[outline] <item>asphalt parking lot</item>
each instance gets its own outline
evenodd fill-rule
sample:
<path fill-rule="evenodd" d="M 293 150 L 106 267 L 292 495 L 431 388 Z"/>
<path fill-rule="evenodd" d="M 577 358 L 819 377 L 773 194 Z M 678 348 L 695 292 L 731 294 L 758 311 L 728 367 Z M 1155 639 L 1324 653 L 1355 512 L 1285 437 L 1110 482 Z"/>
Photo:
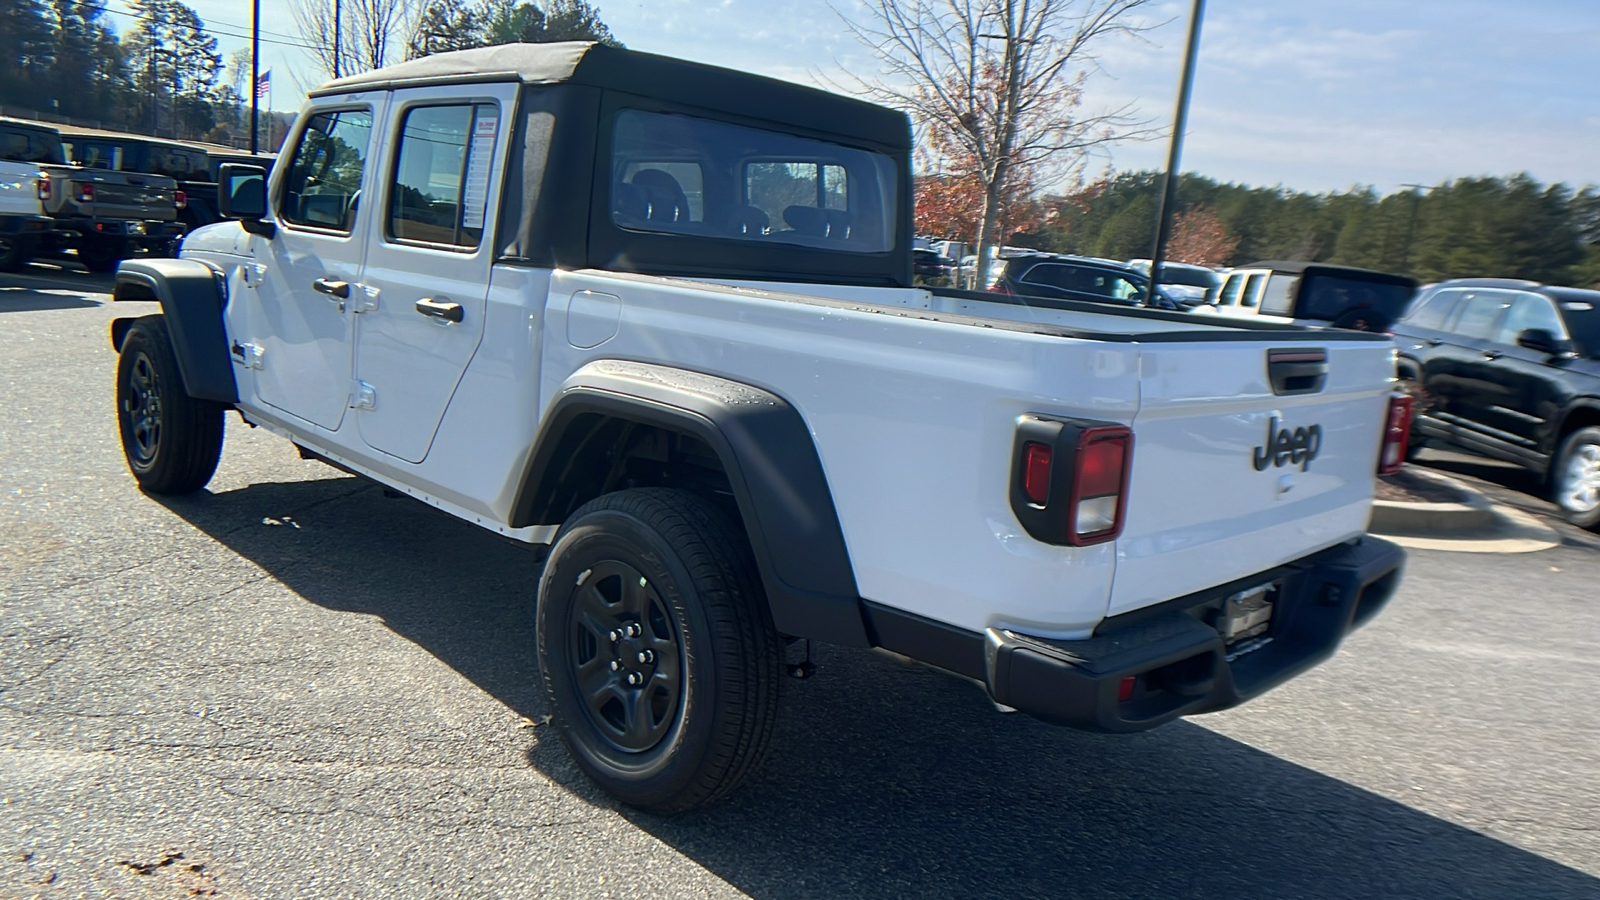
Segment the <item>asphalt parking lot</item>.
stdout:
<path fill-rule="evenodd" d="M 819 647 L 817 678 L 787 683 L 774 753 L 747 789 L 713 810 L 664 820 L 620 809 L 578 775 L 548 728 L 531 646 L 537 554 L 296 454 L 290 444 L 231 419 L 222 464 L 207 493 L 159 501 L 138 492 L 122 461 L 113 413 L 109 319 L 155 311 L 150 304 L 108 304 L 107 279 L 40 266 L 0 281 L 0 769 L 0 896 L 239 897 L 837 897 L 1600 898 L 1600 611 L 1600 540 L 1561 524 L 1562 547 L 1510 556 L 1415 551 L 1398 598 L 1328 664 L 1246 707 L 1127 737 L 1084 735 L 995 711 L 970 684 L 863 652 Z M 1515 471 L 1429 450 L 1427 463 L 1485 483 L 1497 499 L 1548 514 Z"/>

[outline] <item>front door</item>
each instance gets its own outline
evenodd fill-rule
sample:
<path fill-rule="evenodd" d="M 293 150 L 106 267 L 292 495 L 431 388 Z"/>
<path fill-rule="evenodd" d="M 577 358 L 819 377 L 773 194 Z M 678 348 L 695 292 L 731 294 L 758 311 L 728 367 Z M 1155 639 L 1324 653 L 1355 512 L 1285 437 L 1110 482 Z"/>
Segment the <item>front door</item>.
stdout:
<path fill-rule="evenodd" d="M 384 188 L 362 278 L 375 306 L 358 317 L 355 362 L 358 425 L 362 440 L 372 448 L 412 463 L 424 459 L 452 396 L 483 335 L 496 215 L 514 85 L 483 85 L 464 97 L 462 86 L 415 89 L 394 94 L 383 164 Z"/>
<path fill-rule="evenodd" d="M 374 129 L 374 110 L 368 105 L 350 104 L 313 110 L 301 131 L 281 181 L 274 188 L 273 210 L 278 229 L 271 239 L 256 237 L 251 244 L 263 281 L 247 295 L 253 302 L 247 331 L 261 352 L 254 384 L 260 402 L 329 431 L 338 430 L 351 396 L 351 306 L 361 295 L 359 281 L 370 209 L 360 203 Z"/>

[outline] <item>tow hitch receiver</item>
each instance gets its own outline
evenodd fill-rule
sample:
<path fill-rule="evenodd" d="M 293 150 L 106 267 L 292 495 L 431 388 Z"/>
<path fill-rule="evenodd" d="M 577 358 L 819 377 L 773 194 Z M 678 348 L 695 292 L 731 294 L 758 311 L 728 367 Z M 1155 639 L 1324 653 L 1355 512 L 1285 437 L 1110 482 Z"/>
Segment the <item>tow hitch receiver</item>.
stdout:
<path fill-rule="evenodd" d="M 1228 595 L 1219 609 L 1215 612 L 1212 623 L 1223 640 L 1227 653 L 1226 658 L 1229 662 L 1244 654 L 1264 647 L 1272 639 L 1265 636 L 1270 627 L 1280 582 L 1273 581 Z"/>

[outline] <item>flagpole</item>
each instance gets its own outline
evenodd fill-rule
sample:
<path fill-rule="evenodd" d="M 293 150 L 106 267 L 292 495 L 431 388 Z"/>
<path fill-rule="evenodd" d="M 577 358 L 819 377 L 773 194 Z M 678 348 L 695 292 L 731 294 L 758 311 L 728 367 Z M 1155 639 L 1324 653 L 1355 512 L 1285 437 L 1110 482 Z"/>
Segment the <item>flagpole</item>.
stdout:
<path fill-rule="evenodd" d="M 259 63 L 259 34 L 260 0 L 253 0 L 253 17 L 251 47 L 251 128 L 250 151 L 252 155 L 258 153 L 258 109 Z"/>

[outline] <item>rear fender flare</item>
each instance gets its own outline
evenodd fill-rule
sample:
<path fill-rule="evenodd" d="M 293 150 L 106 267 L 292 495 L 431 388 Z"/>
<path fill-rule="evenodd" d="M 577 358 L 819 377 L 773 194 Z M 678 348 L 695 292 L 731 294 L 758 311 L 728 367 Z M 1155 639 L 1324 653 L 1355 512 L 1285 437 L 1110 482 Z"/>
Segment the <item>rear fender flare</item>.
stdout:
<path fill-rule="evenodd" d="M 512 525 L 556 524 L 572 511 L 554 498 L 574 447 L 566 435 L 585 431 L 596 416 L 651 425 L 697 437 L 716 452 L 734 495 L 759 568 L 774 624 L 784 634 L 858 647 L 871 646 L 862 616 L 858 591 L 838 516 L 811 433 L 797 409 L 770 391 L 718 377 L 656 365 L 606 360 L 585 365 L 564 383 L 542 421 L 512 513 Z"/>
<path fill-rule="evenodd" d="M 227 300 L 227 288 L 219 270 L 206 263 L 190 259 L 143 259 L 123 261 L 117 269 L 113 300 L 153 300 L 160 301 L 186 393 L 193 398 L 236 404 L 238 397 L 223 315 Z M 133 320 L 120 318 L 111 323 L 112 346 L 119 351 Z"/>

